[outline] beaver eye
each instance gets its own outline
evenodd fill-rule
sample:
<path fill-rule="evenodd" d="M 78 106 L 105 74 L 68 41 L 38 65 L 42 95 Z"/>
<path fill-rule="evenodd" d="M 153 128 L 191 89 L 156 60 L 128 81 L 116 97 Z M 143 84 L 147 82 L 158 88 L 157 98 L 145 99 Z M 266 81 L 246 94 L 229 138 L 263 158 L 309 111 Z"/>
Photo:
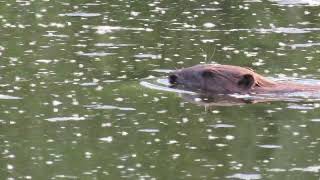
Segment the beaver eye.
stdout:
<path fill-rule="evenodd" d="M 201 76 L 205 78 L 210 78 L 214 77 L 214 73 L 212 71 L 206 70 L 202 72 Z"/>

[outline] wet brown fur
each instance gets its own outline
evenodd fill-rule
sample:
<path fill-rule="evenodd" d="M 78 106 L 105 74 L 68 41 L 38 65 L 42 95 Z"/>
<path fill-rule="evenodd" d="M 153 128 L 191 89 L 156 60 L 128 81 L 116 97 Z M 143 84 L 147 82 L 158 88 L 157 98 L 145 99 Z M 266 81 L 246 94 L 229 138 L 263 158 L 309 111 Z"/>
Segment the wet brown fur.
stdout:
<path fill-rule="evenodd" d="M 187 89 L 199 91 L 208 94 L 224 94 L 237 93 L 241 94 L 256 93 L 285 93 L 303 91 L 316 91 L 320 90 L 320 85 L 307 85 L 289 82 L 278 82 L 272 81 L 253 71 L 252 69 L 243 67 L 228 65 L 220 65 L 206 64 L 204 65 L 198 65 L 174 71 L 169 77 L 169 82 L 173 85 L 181 85 Z"/>

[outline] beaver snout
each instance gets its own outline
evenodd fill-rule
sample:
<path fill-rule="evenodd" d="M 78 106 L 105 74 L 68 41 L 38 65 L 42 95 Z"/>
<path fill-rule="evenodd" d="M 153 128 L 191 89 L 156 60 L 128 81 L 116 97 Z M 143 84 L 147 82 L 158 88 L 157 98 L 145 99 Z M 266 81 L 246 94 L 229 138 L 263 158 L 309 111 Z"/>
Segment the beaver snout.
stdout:
<path fill-rule="evenodd" d="M 172 75 L 169 75 L 168 79 L 170 84 L 175 85 L 173 84 L 177 84 L 178 80 L 178 76 L 174 74 L 170 74 Z"/>

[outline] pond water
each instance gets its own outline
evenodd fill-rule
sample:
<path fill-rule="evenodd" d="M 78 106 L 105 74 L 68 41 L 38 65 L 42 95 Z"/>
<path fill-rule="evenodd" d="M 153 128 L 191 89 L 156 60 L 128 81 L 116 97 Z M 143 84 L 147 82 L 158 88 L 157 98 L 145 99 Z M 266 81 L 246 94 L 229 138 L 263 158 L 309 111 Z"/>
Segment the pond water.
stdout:
<path fill-rule="evenodd" d="M 170 70 L 202 63 L 215 63 L 247 66 L 270 78 L 301 79 L 313 83 L 320 78 L 320 3 L 316 0 L 215 0 L 189 0 L 185 1 L 133 0 L 83 1 L 20 0 L 16 1 L 1 1 L 0 21 L 1 26 L 0 45 L 0 108 L 0 151 L 1 155 L 0 178 L 5 179 L 192 179 L 320 179 L 320 101 L 308 98 L 303 101 L 279 101 L 244 105 L 204 107 L 187 101 L 176 92 L 153 88 L 152 83 L 164 78 Z"/>

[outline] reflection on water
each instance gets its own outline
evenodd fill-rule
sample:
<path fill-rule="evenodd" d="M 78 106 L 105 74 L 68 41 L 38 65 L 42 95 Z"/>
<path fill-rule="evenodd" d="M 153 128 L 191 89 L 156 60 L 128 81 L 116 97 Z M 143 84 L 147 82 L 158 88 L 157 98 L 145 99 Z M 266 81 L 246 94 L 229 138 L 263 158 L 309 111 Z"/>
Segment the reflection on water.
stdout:
<path fill-rule="evenodd" d="M 248 179 L 253 180 L 258 179 L 262 179 L 261 175 L 259 174 L 246 174 L 239 173 L 229 176 L 227 176 L 227 178 L 236 179 L 241 179 L 246 180 Z"/>
<path fill-rule="evenodd" d="M 300 6 L 298 5 L 303 6 L 301 5 L 310 6 L 319 6 L 320 4 L 320 2 L 316 0 L 270 0 L 271 2 L 275 2 L 279 4 L 280 5 L 296 6 Z"/>
<path fill-rule="evenodd" d="M 238 65 L 252 67 L 258 72 L 267 76 L 283 79 L 290 78 L 306 80 L 319 78 L 319 3 L 314 0 L 278 0 L 262 1 L 258 0 L 174 1 L 91 1 L 3 1 L 0 14 L 1 29 L 0 60 L 0 94 L 1 160 L 0 177 L 6 179 L 232 179 L 318 179 L 319 169 L 319 103 L 309 96 L 302 101 L 276 101 L 243 105 L 202 107 L 181 98 L 179 93 L 197 100 L 192 92 L 177 90 L 173 92 L 161 78 L 172 70 L 201 63 L 214 63 Z"/>

